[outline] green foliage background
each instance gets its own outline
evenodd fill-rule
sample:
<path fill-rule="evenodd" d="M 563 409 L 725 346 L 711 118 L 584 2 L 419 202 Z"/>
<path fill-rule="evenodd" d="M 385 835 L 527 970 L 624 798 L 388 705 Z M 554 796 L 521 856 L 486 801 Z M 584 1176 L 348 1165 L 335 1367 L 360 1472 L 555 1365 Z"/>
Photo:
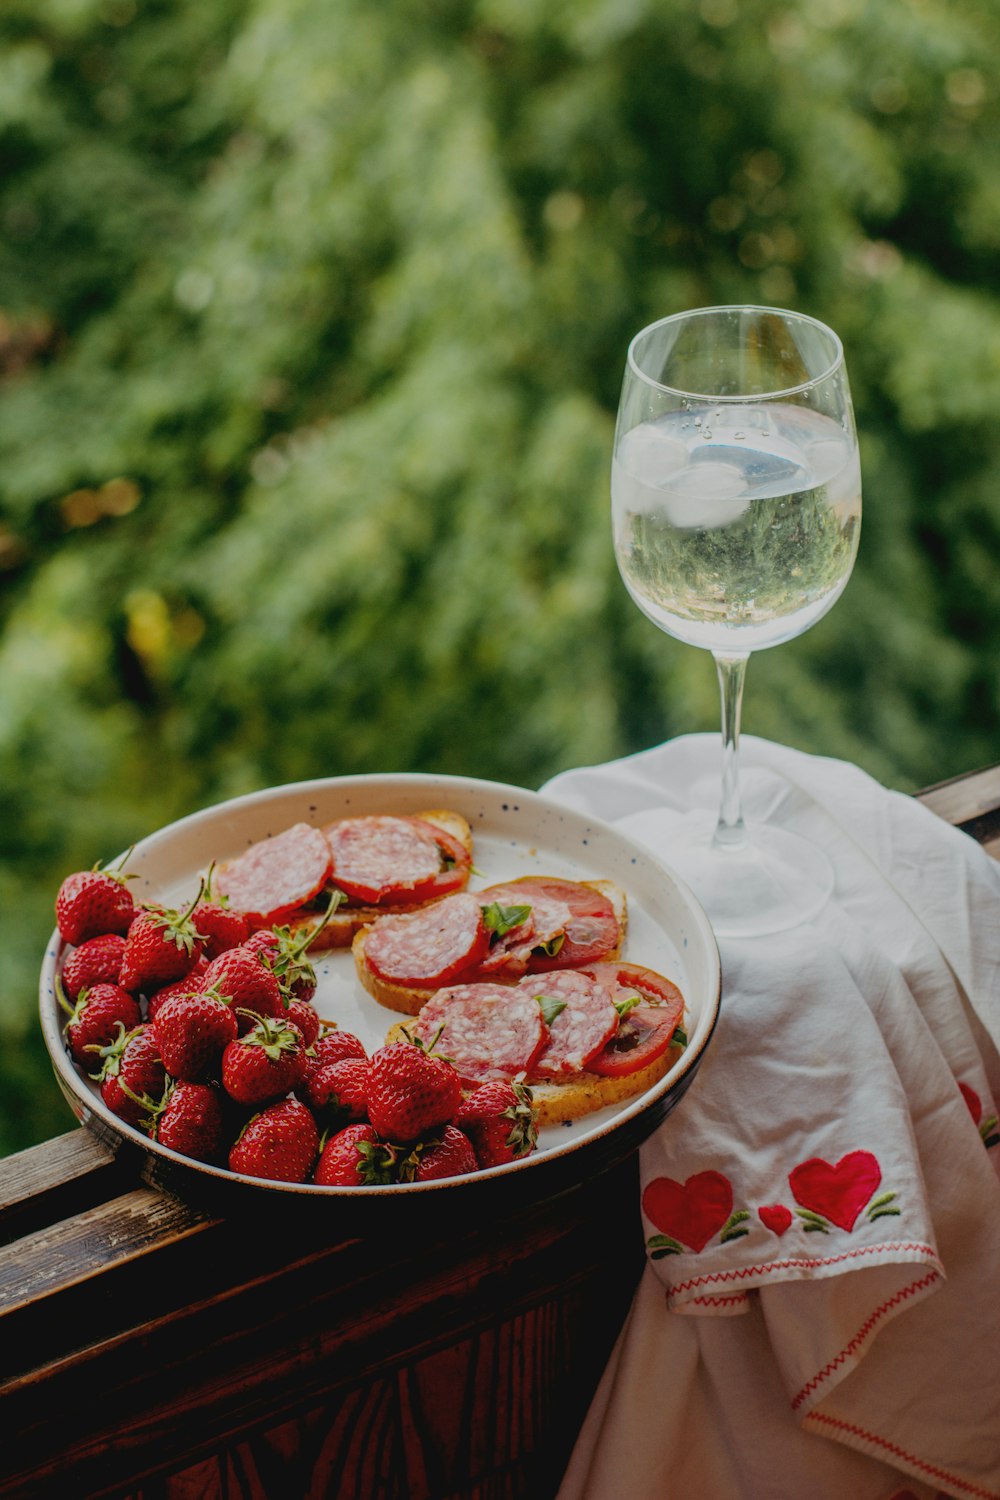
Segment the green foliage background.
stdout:
<path fill-rule="evenodd" d="M 0 454 L 0 1151 L 67 1127 L 36 1031 L 34 985 L 59 880 L 195 807 L 266 784 L 320 774 L 417 768 L 526 782 L 718 722 L 715 680 L 706 657 L 665 640 L 629 604 L 614 569 L 606 514 L 610 443 L 625 346 L 638 326 L 681 307 L 743 299 L 796 306 L 835 325 L 846 345 L 862 438 L 866 509 L 860 560 L 845 600 L 810 634 L 751 663 L 745 729 L 851 760 L 907 789 L 997 758 L 1000 612 L 1000 130 L 1000 23 L 994 0 L 333 0 L 7 0 L 0 18 Z"/>

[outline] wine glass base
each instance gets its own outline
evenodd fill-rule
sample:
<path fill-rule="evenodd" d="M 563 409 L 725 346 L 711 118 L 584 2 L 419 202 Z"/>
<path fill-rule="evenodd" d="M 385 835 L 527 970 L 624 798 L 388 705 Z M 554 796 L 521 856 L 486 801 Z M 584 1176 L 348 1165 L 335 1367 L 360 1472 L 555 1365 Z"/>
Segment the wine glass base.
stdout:
<path fill-rule="evenodd" d="M 719 847 L 711 842 L 717 819 L 708 812 L 695 812 L 684 818 L 664 852 L 666 861 L 684 879 L 704 907 L 718 937 L 755 937 L 795 928 L 815 916 L 832 894 L 835 882 L 833 866 L 823 850 L 787 830 L 764 825 L 750 826 L 746 844 L 732 848 Z"/>

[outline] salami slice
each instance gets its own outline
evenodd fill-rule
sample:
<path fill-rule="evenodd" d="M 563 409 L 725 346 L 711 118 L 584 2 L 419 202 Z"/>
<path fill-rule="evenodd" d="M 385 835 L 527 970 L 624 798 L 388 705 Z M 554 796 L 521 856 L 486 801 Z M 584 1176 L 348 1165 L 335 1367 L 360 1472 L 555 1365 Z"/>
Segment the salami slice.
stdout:
<path fill-rule="evenodd" d="M 515 979 L 527 973 L 537 973 L 589 964 L 606 956 L 620 942 L 620 925 L 611 901 L 600 891 L 583 883 L 551 877 L 525 877 L 480 891 L 482 904 L 495 903 L 504 908 L 530 905 L 530 917 L 519 932 L 514 928 L 498 949 L 495 943 L 479 972 L 484 976 Z"/>
<path fill-rule="evenodd" d="M 566 970 L 541 976 L 528 976 L 519 982 L 517 991 L 532 996 L 547 1019 L 549 1033 L 548 1042 L 532 1066 L 531 1078 L 557 1081 L 572 1077 L 587 1068 L 591 1060 L 602 1051 L 618 1029 L 619 1015 L 607 986 L 591 975 L 577 970 Z"/>
<path fill-rule="evenodd" d="M 331 850 L 333 880 L 351 901 L 374 905 L 423 901 L 444 895 L 466 884 L 471 858 L 463 845 L 448 832 L 418 817 L 379 815 L 342 819 L 324 829 Z"/>
<path fill-rule="evenodd" d="M 442 990 L 423 1006 L 414 1031 L 428 1045 L 440 1031 L 435 1051 L 449 1058 L 464 1081 L 473 1083 L 512 1078 L 530 1071 L 548 1036 L 539 1005 L 529 993 L 510 986 L 487 983 L 456 985 Z"/>
<path fill-rule="evenodd" d="M 467 892 L 458 892 L 414 913 L 381 916 L 366 933 L 364 951 L 369 967 L 378 978 L 400 986 L 423 989 L 441 986 L 478 964 L 488 950 L 489 933 L 484 923 L 479 898 Z"/>
<path fill-rule="evenodd" d="M 227 897 L 231 908 L 247 915 L 253 926 L 267 926 L 282 921 L 315 897 L 326 883 L 330 870 L 330 849 L 322 831 L 303 823 L 298 823 L 278 834 L 254 843 L 242 855 L 217 867 L 213 879 L 216 892 Z"/>

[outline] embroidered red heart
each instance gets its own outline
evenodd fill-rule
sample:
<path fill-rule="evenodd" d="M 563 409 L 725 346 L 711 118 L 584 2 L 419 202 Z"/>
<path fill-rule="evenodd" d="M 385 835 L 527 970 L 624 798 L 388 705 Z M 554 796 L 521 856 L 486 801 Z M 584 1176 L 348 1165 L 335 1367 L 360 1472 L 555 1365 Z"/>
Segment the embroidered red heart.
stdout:
<path fill-rule="evenodd" d="M 810 1159 L 794 1168 L 789 1175 L 789 1184 L 796 1201 L 803 1207 L 826 1218 L 836 1226 L 849 1232 L 881 1182 L 881 1172 L 877 1160 L 870 1152 L 860 1150 L 846 1154 L 835 1166 L 819 1158 Z"/>
<path fill-rule="evenodd" d="M 792 1221 L 792 1213 L 784 1204 L 771 1204 L 759 1207 L 758 1214 L 762 1223 L 780 1237 L 786 1232 Z"/>
<path fill-rule="evenodd" d="M 642 1196 L 642 1210 L 659 1231 L 672 1237 L 696 1252 L 700 1252 L 712 1237 L 724 1227 L 733 1209 L 733 1194 L 728 1178 L 717 1172 L 709 1170 L 690 1176 L 684 1184 L 665 1177 L 655 1178 L 646 1187 Z"/>
<path fill-rule="evenodd" d="M 982 1118 L 982 1102 L 977 1092 L 963 1082 L 959 1082 L 958 1086 L 975 1124 L 979 1125 Z"/>

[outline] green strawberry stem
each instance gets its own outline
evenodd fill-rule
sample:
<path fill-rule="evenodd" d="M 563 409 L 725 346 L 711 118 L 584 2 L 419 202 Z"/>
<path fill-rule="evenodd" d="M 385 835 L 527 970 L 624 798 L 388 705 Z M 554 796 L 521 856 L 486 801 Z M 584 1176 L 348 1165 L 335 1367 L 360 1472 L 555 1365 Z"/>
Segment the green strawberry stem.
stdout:
<path fill-rule="evenodd" d="M 58 1003 L 69 1019 L 64 1027 L 64 1033 L 66 1028 L 76 1017 L 76 1009 L 67 997 L 59 975 L 55 976 L 55 992 Z"/>
<path fill-rule="evenodd" d="M 256 1016 L 256 1013 L 242 1007 L 237 1007 L 237 1014 L 252 1018 L 256 1024 L 240 1039 L 240 1044 L 261 1047 L 269 1058 L 275 1062 L 279 1061 L 284 1053 L 295 1052 L 300 1046 L 299 1036 L 282 1022 L 273 1018 Z"/>
<path fill-rule="evenodd" d="M 152 907 L 147 909 L 150 913 L 153 923 L 163 928 L 163 942 L 173 942 L 178 949 L 185 949 L 189 955 L 193 950 L 195 939 L 198 935 L 192 919 L 194 911 L 204 895 L 205 883 L 203 876 L 199 881 L 197 893 L 187 909 L 182 912 L 172 909 Z"/>
<path fill-rule="evenodd" d="M 99 864 L 94 866 L 94 870 L 111 875 L 122 883 L 128 880 L 137 878 L 136 872 L 126 873 L 124 867 L 134 851 L 135 845 L 133 844 L 121 855 L 116 863 L 106 865 L 102 868 Z"/>

